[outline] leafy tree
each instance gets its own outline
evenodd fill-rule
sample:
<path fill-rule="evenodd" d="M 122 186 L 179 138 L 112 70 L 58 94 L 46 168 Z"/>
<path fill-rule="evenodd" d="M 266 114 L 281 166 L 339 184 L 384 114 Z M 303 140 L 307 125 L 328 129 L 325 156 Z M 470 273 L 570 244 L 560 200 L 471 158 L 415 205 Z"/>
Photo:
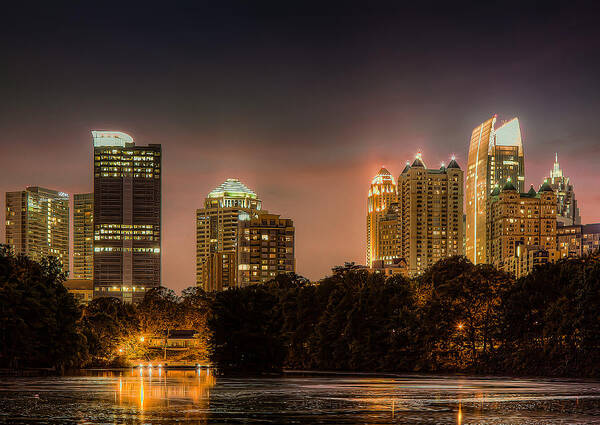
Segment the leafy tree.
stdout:
<path fill-rule="evenodd" d="M 138 307 L 138 315 L 140 322 L 140 327 L 143 335 L 163 335 L 163 343 L 164 359 L 167 359 L 167 342 L 171 331 L 180 328 L 182 322 L 183 316 L 179 298 L 174 291 L 164 287 L 158 287 L 150 290 L 146 293 L 144 298 Z"/>
<path fill-rule="evenodd" d="M 78 328 L 81 311 L 72 295 L 68 293 L 62 283 L 65 278 L 60 261 L 53 257 L 46 258 L 38 263 L 22 255 L 14 256 L 6 245 L 1 245 L 0 250 L 0 365 L 13 368 L 32 367 L 53 367 L 59 370 L 80 366 L 87 358 L 85 339 Z"/>
<path fill-rule="evenodd" d="M 281 370 L 285 356 L 284 340 L 280 330 L 280 322 L 277 313 L 278 298 L 265 286 L 258 285 L 248 287 L 231 289 L 226 291 L 213 293 L 213 305 L 209 321 L 209 325 L 213 332 L 211 359 L 221 370 L 229 370 L 233 369 L 253 372 L 269 370 Z"/>
<path fill-rule="evenodd" d="M 143 357 L 145 353 L 143 346 L 140 342 L 139 322 L 134 306 L 113 297 L 104 297 L 94 299 L 86 306 L 82 323 L 83 331 L 87 339 L 88 347 L 91 358 L 90 365 L 114 366 L 124 365 L 130 359 Z"/>

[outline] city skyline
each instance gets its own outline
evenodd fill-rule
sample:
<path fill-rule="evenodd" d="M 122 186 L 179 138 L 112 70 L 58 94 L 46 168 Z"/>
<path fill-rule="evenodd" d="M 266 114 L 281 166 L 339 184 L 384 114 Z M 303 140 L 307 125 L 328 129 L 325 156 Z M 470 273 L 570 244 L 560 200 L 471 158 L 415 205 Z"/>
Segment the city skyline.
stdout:
<path fill-rule="evenodd" d="M 539 188 L 540 184 L 548 174 L 547 170 L 554 161 L 555 157 L 555 153 L 548 156 L 548 164 L 536 160 L 533 167 L 528 167 L 528 173 L 526 177 L 525 186 L 528 187 L 532 184 L 537 188 Z M 163 277 L 163 285 L 178 291 L 194 284 L 195 280 L 195 241 L 191 248 L 191 254 L 192 267 L 186 266 L 186 268 L 191 268 L 191 278 L 188 280 L 179 280 L 177 284 L 171 284 Z M 358 263 L 364 262 L 364 255 L 366 244 L 366 236 L 364 236 L 364 240 L 361 245 L 357 246 L 348 247 L 350 251 L 358 252 L 358 255 L 338 256 L 337 264 L 341 264 L 345 261 L 355 261 Z M 584 192 L 580 194 L 581 190 L 577 190 L 577 197 L 583 199 L 583 201 L 579 201 L 581 206 L 582 223 L 594 223 L 600 221 L 600 220 L 598 215 L 594 216 L 594 211 L 587 211 L 585 200 L 590 195 Z M 335 260 L 331 263 L 324 266 L 322 272 L 318 271 L 311 274 L 302 271 L 307 268 L 302 266 L 302 260 L 298 260 L 298 254 L 296 254 L 297 260 L 297 273 L 308 277 L 313 280 L 318 280 L 326 275 L 330 274 L 331 264 L 336 264 Z M 406 156 L 392 161 L 391 162 L 389 157 L 384 163 L 382 160 L 381 164 L 386 164 L 385 166 L 392 169 L 391 173 L 398 173 L 405 166 L 406 160 L 403 161 L 403 158 L 410 158 L 414 159 L 418 154 L 411 154 L 409 151 Z M 569 165 L 562 165 L 568 163 L 561 158 L 569 155 L 564 155 L 559 152 L 561 159 L 561 168 L 571 176 L 571 183 L 575 185 L 576 189 L 578 189 L 579 185 L 572 176 L 577 175 L 577 170 L 572 170 L 571 172 Z M 290 216 L 296 220 L 294 210 L 290 208 L 289 212 L 283 212 L 280 207 L 275 209 L 284 216 Z M 365 215 L 362 216 L 363 223 L 367 211 L 364 201 L 368 193 L 363 193 L 361 199 Z M 530 170 L 536 166 L 538 167 L 536 175 L 540 175 L 537 184 L 531 176 L 534 172 Z M 448 162 L 448 156 L 441 153 L 439 155 L 441 158 L 440 164 Z M 528 145 L 524 145 L 524 149 L 526 153 L 525 157 L 526 169 L 528 163 L 534 161 L 528 161 L 527 157 Z M 194 227 L 195 212 L 195 208 L 192 208 L 191 212 L 192 220 L 191 226 Z M 3 225 L 0 231 L 0 240 L 4 240 L 5 229 Z M 77 187 L 80 193 L 86 191 L 85 187 L 78 185 Z M 77 191 L 67 192 L 72 200 L 74 194 L 78 193 Z M 163 268 L 169 260 L 168 256 L 163 259 Z M 72 223 L 73 217 L 73 206 L 71 201 L 71 216 L 70 220 Z M 356 223 L 360 230 L 364 229 L 364 224 Z M 460 153 L 455 153 L 458 162 L 460 163 Z M 278 198 L 273 198 L 269 203 L 278 202 Z M 296 251 L 302 250 L 302 246 L 297 246 Z M 71 239 L 73 239 L 73 229 L 71 229 Z M 364 189 L 368 191 L 368 182 Z M 337 235 L 333 234 L 331 238 L 335 239 Z M 466 161 L 466 154 L 463 154 L 464 161 Z M 372 179 L 372 174 L 367 180 L 367 182 Z M 303 238 L 300 233 L 300 237 L 296 239 L 302 240 Z M 223 175 L 230 175 L 225 171 Z M 5 213 L 4 208 L 2 208 L 2 214 Z M 72 247 L 73 244 L 71 242 L 71 252 L 73 252 Z M 362 164 L 362 168 L 364 168 L 366 164 Z M 48 189 L 54 189 L 51 185 Z M 166 234 L 170 233 L 169 232 L 167 227 Z M 433 153 L 434 158 L 437 153 Z M 467 146 L 467 142 L 465 142 L 465 146 Z M 364 234 L 364 230 L 360 233 Z M 93 154 L 90 151 L 90 156 Z M 295 226 L 298 230 L 298 225 Z M 90 171 L 90 178 L 92 173 Z M 585 214 L 589 212 L 592 214 Z M 166 172 L 166 173 L 168 177 L 168 172 Z M 297 230 L 297 236 L 299 233 Z"/>
<path fill-rule="evenodd" d="M 384 164 L 395 178 L 419 150 L 433 168 L 454 154 L 464 171 L 471 129 L 491 116 L 519 117 L 525 150 L 526 190 L 532 182 L 537 187 L 551 168 L 557 151 L 561 166 L 575 188 L 583 224 L 600 222 L 600 198 L 594 185 L 600 173 L 600 143 L 592 125 L 600 103 L 597 77 L 600 67 L 595 14 L 555 7 L 520 7 L 511 20 L 490 5 L 470 9 L 447 7 L 434 17 L 426 10 L 393 10 L 369 14 L 350 8 L 344 16 L 324 6 L 323 16 L 295 11 L 268 20 L 245 8 L 232 18 L 211 9 L 199 14 L 148 5 L 145 9 L 123 6 L 109 15 L 84 4 L 70 9 L 55 5 L 23 19 L 6 19 L 0 40 L 6 63 L 0 85 L 6 101 L 0 106 L 1 192 L 22 190 L 25 186 L 40 186 L 73 194 L 92 191 L 90 130 L 100 128 L 125 131 L 136 140 L 163 145 L 163 285 L 178 290 L 195 284 L 195 209 L 200 208 L 207 193 L 228 178 L 239 178 L 259 193 L 263 201 L 284 217 L 294 218 L 297 273 L 316 280 L 330 273 L 331 266 L 349 261 L 364 263 L 366 196 L 371 178 Z M 0 220 L 4 220 L 4 197 L 0 197 Z M 0 240 L 4 240 L 4 226 L 0 226 Z"/>

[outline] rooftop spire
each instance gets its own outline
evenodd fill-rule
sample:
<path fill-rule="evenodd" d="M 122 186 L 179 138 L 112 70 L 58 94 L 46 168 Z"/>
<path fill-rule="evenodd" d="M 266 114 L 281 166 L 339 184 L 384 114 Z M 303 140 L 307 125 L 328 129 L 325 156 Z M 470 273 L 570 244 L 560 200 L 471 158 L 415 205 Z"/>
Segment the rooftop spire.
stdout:
<path fill-rule="evenodd" d="M 555 153 L 555 161 L 553 165 L 553 168 L 550 173 L 550 178 L 558 178 L 563 176 L 563 171 L 562 171 L 558 162 L 558 155 L 559 154 Z"/>

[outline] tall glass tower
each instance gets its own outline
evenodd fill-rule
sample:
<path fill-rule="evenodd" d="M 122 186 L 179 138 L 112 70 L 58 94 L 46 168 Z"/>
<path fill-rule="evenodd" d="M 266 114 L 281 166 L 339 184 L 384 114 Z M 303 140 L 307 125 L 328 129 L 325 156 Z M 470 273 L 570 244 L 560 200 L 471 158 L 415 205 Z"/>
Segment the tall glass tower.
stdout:
<path fill-rule="evenodd" d="M 494 187 L 504 185 L 509 179 L 519 192 L 524 192 L 524 157 L 521 133 L 518 118 L 514 118 L 497 126 L 497 116 L 495 115 L 473 129 L 469 147 L 466 181 L 466 255 L 474 264 L 486 263 L 487 235 L 487 203 L 488 197 Z"/>
<path fill-rule="evenodd" d="M 23 254 L 35 261 L 39 261 L 45 257 L 52 256 L 58 258 L 61 262 L 65 273 L 69 274 L 69 195 L 65 193 L 40 187 L 27 187 L 24 191 L 6 192 L 6 242 L 15 254 Z"/>
<path fill-rule="evenodd" d="M 93 264 L 94 297 L 110 296 L 119 298 L 126 302 L 140 302 L 146 291 L 161 284 L 161 145 L 136 146 L 132 137 L 125 133 L 113 131 L 92 131 L 94 150 L 94 248 Z"/>

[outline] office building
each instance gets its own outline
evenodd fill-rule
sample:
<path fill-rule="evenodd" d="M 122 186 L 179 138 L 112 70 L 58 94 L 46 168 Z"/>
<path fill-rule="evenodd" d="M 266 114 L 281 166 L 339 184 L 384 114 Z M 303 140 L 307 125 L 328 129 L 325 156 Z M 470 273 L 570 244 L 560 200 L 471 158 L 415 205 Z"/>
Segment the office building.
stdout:
<path fill-rule="evenodd" d="M 521 133 L 518 118 L 514 118 L 497 127 L 495 122 L 498 117 L 494 116 L 472 130 L 469 148 L 466 178 L 466 255 L 474 264 L 485 263 L 487 256 L 487 222 L 487 202 L 489 194 L 496 185 L 502 187 L 509 177 L 518 192 L 524 192 L 524 157 Z"/>
<path fill-rule="evenodd" d="M 487 255 L 486 262 L 500 269 L 518 276 L 525 274 L 531 270 L 530 266 L 524 271 L 522 263 L 534 265 L 533 259 L 540 251 L 549 253 L 541 255 L 556 259 L 561 257 L 556 254 L 556 196 L 549 184 L 545 182 L 536 193 L 533 187 L 526 193 L 520 193 L 509 179 L 501 189 L 497 185 L 492 192 L 488 200 L 487 215 L 488 213 Z M 529 260 L 531 250 L 533 252 L 531 261 Z"/>
<path fill-rule="evenodd" d="M 367 267 L 371 267 L 373 261 L 383 259 L 382 255 L 379 251 L 380 245 L 378 223 L 382 216 L 386 214 L 389 206 L 393 203 L 397 202 L 397 189 L 395 180 L 389 171 L 385 168 L 381 168 L 377 175 L 373 178 L 369 189 L 367 203 L 367 238 L 366 261 Z"/>
<path fill-rule="evenodd" d="M 86 193 L 84 194 L 74 194 L 73 199 L 73 269 L 72 278 L 76 279 L 93 280 L 93 259 L 94 253 L 93 249 L 94 239 L 93 215 L 94 211 L 94 193 Z"/>
<path fill-rule="evenodd" d="M 196 277 L 197 285 L 202 286 L 206 291 L 226 289 L 234 282 L 237 272 L 236 262 L 238 235 L 238 225 L 240 220 L 248 220 L 262 210 L 262 203 L 256 194 L 239 180 L 231 178 L 227 180 L 209 193 L 204 203 L 204 208 L 196 210 Z M 214 268 L 220 265 L 221 269 L 218 273 L 214 273 Z"/>
<path fill-rule="evenodd" d="M 51 256 L 58 258 L 62 264 L 64 273 L 69 273 L 69 195 L 65 193 L 40 187 L 27 187 L 24 191 L 6 192 L 6 242 L 15 254 L 23 254 L 35 261 L 39 261 L 43 258 Z"/>
<path fill-rule="evenodd" d="M 238 261 L 237 286 L 243 287 L 254 284 L 264 283 L 274 278 L 279 274 L 295 273 L 295 258 L 294 245 L 295 231 L 292 219 L 281 218 L 279 215 L 262 212 L 253 217 L 239 222 Z"/>
<path fill-rule="evenodd" d="M 557 220 L 561 225 L 568 226 L 581 224 L 581 220 L 574 192 L 573 186 L 570 182 L 569 177 L 565 176 L 558 162 L 558 154 L 556 154 L 554 164 L 549 176 L 545 179 L 550 185 L 554 191 L 557 197 Z"/>
<path fill-rule="evenodd" d="M 419 154 L 411 165 L 407 165 L 398 179 L 398 199 L 400 223 L 399 234 L 399 249 L 397 257 L 405 260 L 408 267 L 408 273 L 412 276 L 421 274 L 429 267 L 443 258 L 463 254 L 463 172 L 454 158 L 446 168 L 443 164 L 440 169 L 428 169 Z"/>
<path fill-rule="evenodd" d="M 146 146 L 136 146 L 132 137 L 122 132 L 110 131 L 92 131 L 94 150 L 94 248 L 93 265 L 94 297 L 108 296 L 116 297 L 126 302 L 138 302 L 142 300 L 146 291 L 161 285 L 161 167 L 162 157 L 160 144 L 150 144 Z"/>

